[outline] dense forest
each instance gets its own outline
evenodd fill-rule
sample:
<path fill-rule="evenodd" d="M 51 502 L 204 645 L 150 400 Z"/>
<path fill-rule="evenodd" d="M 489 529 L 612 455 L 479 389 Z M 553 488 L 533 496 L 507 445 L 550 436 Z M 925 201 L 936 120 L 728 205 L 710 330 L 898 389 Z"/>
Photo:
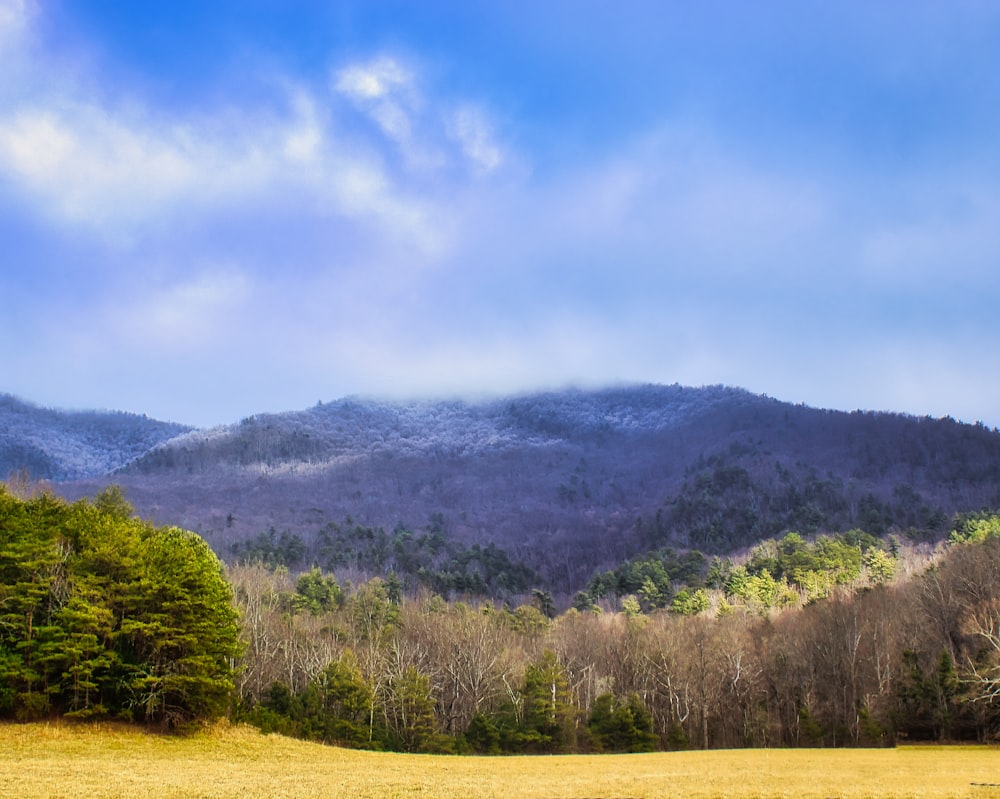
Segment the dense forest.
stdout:
<path fill-rule="evenodd" d="M 239 678 L 240 714 L 263 728 L 344 745 L 399 748 L 415 751 L 529 752 L 620 751 L 692 747 L 890 745 L 900 740 L 992 740 L 1000 731 L 1000 709 L 991 702 L 1000 687 L 1000 590 L 994 578 L 1000 565 L 1000 517 L 974 514 L 957 520 L 949 542 L 929 561 L 860 531 L 808 541 L 796 534 L 762 543 L 740 564 L 674 554 L 664 562 L 642 561 L 596 577 L 591 592 L 581 592 L 576 606 L 557 616 L 546 593 L 537 590 L 529 603 L 514 607 L 488 602 L 446 602 L 433 592 L 406 598 L 393 576 L 347 587 L 316 569 L 297 576 L 257 565 L 231 568 L 249 649 Z M 655 575 L 662 572 L 673 587 L 667 597 Z"/>
<path fill-rule="evenodd" d="M 0 476 L 23 472 L 36 480 L 66 481 L 87 478 L 110 473 L 144 455 L 156 446 L 191 430 L 190 426 L 153 420 L 146 416 L 121 412 L 97 411 L 63 411 L 39 407 L 7 394 L 0 393 Z"/>
<path fill-rule="evenodd" d="M 53 486 L 69 499 L 93 495 L 111 482 L 119 484 L 144 518 L 197 531 L 226 562 L 262 560 L 298 571 L 316 565 L 354 583 L 394 572 L 409 591 L 422 587 L 449 597 L 468 593 L 517 603 L 531 587 L 551 592 L 562 609 L 600 572 L 666 549 L 726 557 L 791 531 L 807 536 L 860 529 L 879 537 L 892 533 L 907 543 L 942 541 L 955 514 L 1000 506 L 1000 433 L 980 425 L 886 413 L 824 411 L 720 386 L 697 388 L 649 385 L 528 395 L 475 402 L 385 402 L 351 397 L 291 413 L 254 416 L 215 430 L 191 431 L 156 446 L 112 475 Z"/>
<path fill-rule="evenodd" d="M 299 572 L 260 561 L 225 568 L 198 535 L 138 520 L 118 489 L 70 504 L 50 494 L 0 488 L 0 716 L 21 719 L 62 716 L 115 718 L 174 726 L 227 713 L 268 730 L 341 745 L 432 752 L 511 752 L 630 751 L 690 747 L 889 745 L 900 740 L 991 740 L 1000 730 L 1000 588 L 1000 517 L 984 513 L 955 517 L 948 540 L 926 557 L 897 539 L 857 530 L 809 537 L 794 532 L 763 541 L 738 561 L 667 549 L 596 574 L 569 609 L 559 614 L 549 594 L 537 588 L 523 604 L 511 605 L 484 600 L 449 601 L 429 590 L 408 593 L 394 573 L 352 585 L 317 567 Z"/>

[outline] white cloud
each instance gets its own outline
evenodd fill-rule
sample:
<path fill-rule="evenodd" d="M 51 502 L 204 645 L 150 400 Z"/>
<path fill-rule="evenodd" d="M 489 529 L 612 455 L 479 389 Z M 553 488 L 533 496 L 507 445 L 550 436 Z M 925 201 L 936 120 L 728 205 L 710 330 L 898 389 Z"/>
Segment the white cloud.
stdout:
<path fill-rule="evenodd" d="M 422 95 L 418 72 L 389 55 L 345 65 L 331 76 L 333 91 L 351 102 L 347 108 L 285 77 L 269 81 L 283 90 L 266 105 L 237 103 L 221 110 L 191 112 L 181 108 L 155 108 L 143 98 L 118 94 L 96 66 L 45 49 L 45 41 L 32 41 L 31 58 L 17 58 L 18 78 L 0 100 L 0 190 L 23 211 L 45 219 L 53 231 L 88 232 L 105 244 L 136 250 L 151 234 L 161 239 L 171 230 L 197 228 L 209 236 L 217 223 L 229 226 L 240 217 L 252 229 L 254 214 L 292 218 L 322 227 L 330 219 L 360 225 L 361 235 L 382 239 L 420 259 L 437 258 L 447 250 L 456 201 L 468 176 L 452 168 L 463 162 L 479 172 L 496 170 L 503 159 L 484 109 L 471 105 L 457 107 L 448 101 Z M 28 0 L 0 0 L 0 45 L 30 38 L 32 21 Z M 357 118 L 373 119 L 380 135 L 358 131 Z M 0 74 L 15 63 L 0 49 Z"/>
<path fill-rule="evenodd" d="M 290 162 L 308 165 L 321 157 L 321 152 L 326 134 L 320 121 L 315 101 L 310 94 L 302 90 L 293 92 L 292 105 L 297 116 L 288 122 L 285 130 L 282 151 L 284 155 Z"/>
<path fill-rule="evenodd" d="M 390 56 L 343 67 L 334 77 L 334 88 L 358 107 L 355 111 L 339 108 L 307 88 L 279 80 L 285 91 L 269 108 L 233 106 L 218 112 L 192 114 L 180 109 L 154 109 L 142 100 L 95 90 L 92 67 L 77 76 L 39 48 L 27 62 L 39 91 L 18 91 L 0 106 L 0 186 L 5 193 L 17 192 L 19 205 L 47 219 L 51 225 L 89 230 L 108 243 L 133 247 L 151 230 L 164 231 L 178 223 L 210 228 L 215 219 L 270 209 L 322 225 L 325 218 L 346 218 L 424 255 L 436 256 L 445 248 L 453 206 L 462 176 L 446 168 L 457 159 L 471 159 L 478 169 L 496 169 L 500 153 L 482 111 L 459 114 L 458 133 L 449 139 L 440 120 L 451 113 L 446 102 L 427 103 L 417 90 L 418 76 Z M 386 156 L 384 140 L 357 134 L 350 115 L 359 113 L 373 119 L 381 132 L 403 155 L 402 163 Z M 13 31 L 25 17 L 21 1 L 0 0 L 0 26 Z"/>
<path fill-rule="evenodd" d="M 185 141 L 183 135 L 157 133 L 109 116 L 94 106 L 72 106 L 54 110 L 27 108 L 0 120 L 0 169 L 16 177 L 23 186 L 42 199 L 47 211 L 71 220 L 99 226 L 112 218 L 136 219 L 159 211 L 165 205 L 190 192 L 194 184 L 205 179 L 206 152 L 196 144 Z"/>
<path fill-rule="evenodd" d="M 486 114 L 482 109 L 469 105 L 464 105 L 456 110 L 452 115 L 448 126 L 450 135 L 461 145 L 464 154 L 478 170 L 487 173 L 496 171 L 503 164 L 503 154 L 500 146 L 496 143 L 492 127 Z"/>
<path fill-rule="evenodd" d="M 363 64 L 354 64 L 337 71 L 334 76 L 336 90 L 358 100 L 373 100 L 384 99 L 391 95 L 410 92 L 413 82 L 412 74 L 401 66 L 395 59 L 385 56 Z"/>
<path fill-rule="evenodd" d="M 351 100 L 374 120 L 384 135 L 408 152 L 412 148 L 413 128 L 413 114 L 419 109 L 419 102 L 412 73 L 390 57 L 384 56 L 370 62 L 349 65 L 335 72 L 333 80 L 334 89 Z"/>
<path fill-rule="evenodd" d="M 426 229 L 428 200 L 402 192 L 379 161 L 332 140 L 311 98 L 301 92 L 293 100 L 293 116 L 265 118 L 236 115 L 215 119 L 154 118 L 135 111 L 127 112 L 87 102 L 70 103 L 60 100 L 0 112 L 0 173 L 33 199 L 38 212 L 55 221 L 84 226 L 112 240 L 130 239 L 147 225 L 163 226 L 179 215 L 210 220 L 212 211 L 230 212 L 248 202 L 261 202 L 286 208 L 299 206 L 306 212 L 368 220 L 421 246 L 438 239 L 438 231 Z"/>
<path fill-rule="evenodd" d="M 474 103 L 425 98 L 420 85 L 419 75 L 390 57 L 383 56 L 372 61 L 349 65 L 335 72 L 333 76 L 333 89 L 348 99 L 374 122 L 385 137 L 396 145 L 407 167 L 418 172 L 434 171 L 453 163 L 469 165 L 474 173 L 485 174 L 497 171 L 505 162 L 504 153 L 486 109 Z"/>

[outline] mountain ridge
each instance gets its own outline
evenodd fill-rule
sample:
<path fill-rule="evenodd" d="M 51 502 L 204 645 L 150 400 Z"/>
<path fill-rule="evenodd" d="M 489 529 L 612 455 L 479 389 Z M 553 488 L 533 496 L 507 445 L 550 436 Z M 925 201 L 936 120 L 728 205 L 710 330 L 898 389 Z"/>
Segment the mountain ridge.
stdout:
<path fill-rule="evenodd" d="M 191 429 L 188 425 L 157 421 L 146 416 L 118 411 L 63 411 L 39 406 L 3 392 L 0 396 L 0 477 L 21 471 L 32 478 L 59 481 L 90 478 L 115 471 L 160 443 Z"/>
<path fill-rule="evenodd" d="M 350 397 L 287 413 L 253 415 L 231 425 L 166 437 L 109 473 L 58 483 L 57 490 L 70 498 L 89 495 L 117 482 L 142 516 L 199 531 L 224 559 L 259 557 L 302 569 L 312 564 L 364 574 L 441 569 L 445 552 L 465 563 L 473 550 L 492 547 L 516 564 L 528 564 L 553 591 L 572 592 L 598 570 L 662 547 L 727 555 L 792 529 L 807 535 L 860 528 L 877 535 L 896 534 L 929 541 L 943 537 L 953 514 L 1000 506 L 1000 432 L 977 425 L 891 413 L 830 411 L 791 404 L 724 385 L 696 388 L 647 384 L 592 390 L 563 390 L 469 402 L 461 400 L 396 402 Z"/>

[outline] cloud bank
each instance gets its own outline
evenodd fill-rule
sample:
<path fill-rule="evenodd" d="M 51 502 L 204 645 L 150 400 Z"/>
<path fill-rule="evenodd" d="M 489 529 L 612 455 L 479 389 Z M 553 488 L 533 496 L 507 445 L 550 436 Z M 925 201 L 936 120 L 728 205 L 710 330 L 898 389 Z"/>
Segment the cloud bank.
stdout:
<path fill-rule="evenodd" d="M 581 66 L 578 85 L 566 83 L 566 55 L 527 51 L 540 81 L 560 86 L 566 98 L 593 94 L 572 108 L 555 102 L 539 112 L 530 96 L 519 102 L 514 62 L 490 63 L 497 74 L 509 67 L 512 83 L 470 79 L 461 51 L 420 50 L 422 31 L 406 30 L 408 46 L 358 46 L 350 56 L 333 50 L 311 71 L 250 60 L 222 104 L 166 102 L 135 80 L 120 80 L 91 50 L 58 48 L 48 37 L 47 10 L 22 0 L 0 0 L 0 76 L 0 111 L 0 234 L 9 244 L 0 276 L 0 328 L 6 389 L 55 406 L 119 407 L 201 425 L 230 421 L 252 412 L 295 408 L 344 394 L 473 395 L 624 381 L 727 383 L 823 407 L 889 409 L 999 422 L 1000 370 L 988 368 L 1000 336 L 993 309 L 1000 293 L 1000 172 L 996 140 L 942 132 L 911 159 L 864 154 L 857 143 L 865 124 L 908 125 L 921 100 L 887 121 L 881 108 L 851 124 L 839 144 L 834 124 L 815 142 L 808 106 L 782 103 L 776 86 L 760 84 L 761 106 L 732 117 L 742 87 L 702 78 L 691 96 L 654 76 L 701 55 L 650 64 L 636 32 L 636 54 L 618 53 L 648 89 L 633 118 L 624 117 L 616 97 L 638 91 L 619 76 L 604 86 Z M 866 51 L 853 93 L 898 57 Z M 950 96 L 968 115 L 985 114 L 961 83 Z M 600 128 L 579 125 L 594 104 L 607 110 Z M 897 73 L 900 99 L 927 80 Z M 594 40 L 570 30 L 564 48 Z M 947 153 L 948 136 L 966 147 Z"/>

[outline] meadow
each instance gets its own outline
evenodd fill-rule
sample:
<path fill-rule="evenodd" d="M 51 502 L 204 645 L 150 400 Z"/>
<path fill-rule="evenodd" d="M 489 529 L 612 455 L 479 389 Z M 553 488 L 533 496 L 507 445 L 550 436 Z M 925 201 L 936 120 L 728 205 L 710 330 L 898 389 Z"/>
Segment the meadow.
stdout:
<path fill-rule="evenodd" d="M 186 736 L 165 736 L 119 725 L 60 724 L 0 725 L 0 795 L 33 799 L 112 797 L 126 799 L 197 797 L 203 799 L 321 797 L 388 799 L 392 797 L 434 797 L 438 799 L 608 799 L 678 797 L 805 797 L 851 799 L 865 797 L 1000 797 L 1000 749 L 993 747 L 902 747 L 894 749 L 733 750 L 590 756 L 470 757 L 376 753 L 346 750 L 261 734 L 250 728 L 222 725 Z"/>

